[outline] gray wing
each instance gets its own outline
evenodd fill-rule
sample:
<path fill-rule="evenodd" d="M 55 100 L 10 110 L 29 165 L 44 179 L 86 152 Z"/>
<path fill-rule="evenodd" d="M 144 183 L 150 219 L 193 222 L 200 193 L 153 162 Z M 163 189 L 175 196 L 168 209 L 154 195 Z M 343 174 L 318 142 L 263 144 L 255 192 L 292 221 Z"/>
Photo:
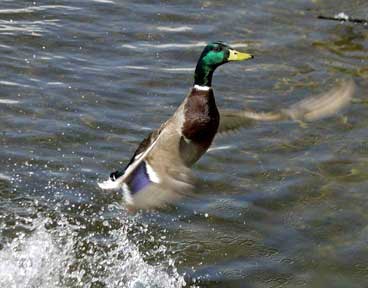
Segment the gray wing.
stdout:
<path fill-rule="evenodd" d="M 313 121 L 334 115 L 349 104 L 355 92 L 355 84 L 353 80 L 344 80 L 339 86 L 334 88 L 323 94 L 305 99 L 302 100 L 284 109 L 273 112 L 258 112 L 246 110 L 234 111 L 236 110 L 224 110 L 220 111 L 220 121 L 218 133 L 221 133 L 249 126 L 256 121 L 280 121 L 285 120 L 308 121 Z"/>

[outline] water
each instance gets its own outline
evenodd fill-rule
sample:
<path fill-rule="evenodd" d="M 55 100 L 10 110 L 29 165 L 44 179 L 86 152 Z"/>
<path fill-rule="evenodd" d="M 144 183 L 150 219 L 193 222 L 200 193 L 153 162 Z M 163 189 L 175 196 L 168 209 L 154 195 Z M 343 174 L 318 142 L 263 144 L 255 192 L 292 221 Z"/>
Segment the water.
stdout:
<path fill-rule="evenodd" d="M 367 1 L 270 1 L 121 1 L 113 0 L 35 1 L 3 0 L 0 10 L 0 247 L 0 287 L 330 287 L 368 287 L 368 193 L 367 99 L 366 95 L 368 27 L 315 19 L 320 14 L 328 16 L 343 12 L 357 19 L 368 15 Z M 200 180 L 196 198 L 183 200 L 174 207 L 151 213 L 127 214 L 120 193 L 108 193 L 98 189 L 96 183 L 128 161 L 136 146 L 145 135 L 169 117 L 191 87 L 195 63 L 206 42 L 222 40 L 256 55 L 255 59 L 246 63 L 224 65 L 216 71 L 213 82 L 219 106 L 230 108 L 251 107 L 257 110 L 270 110 L 293 103 L 311 94 L 317 94 L 335 85 L 336 79 L 353 76 L 358 86 L 353 104 L 337 116 L 305 125 L 288 122 L 267 124 L 259 123 L 235 133 L 217 138 L 212 149 L 193 169 Z"/>

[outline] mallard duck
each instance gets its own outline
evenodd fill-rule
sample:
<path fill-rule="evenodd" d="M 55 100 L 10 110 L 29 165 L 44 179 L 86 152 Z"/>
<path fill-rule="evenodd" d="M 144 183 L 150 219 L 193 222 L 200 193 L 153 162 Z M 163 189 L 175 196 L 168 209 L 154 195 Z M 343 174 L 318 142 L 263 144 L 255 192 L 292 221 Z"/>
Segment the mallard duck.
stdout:
<path fill-rule="evenodd" d="M 150 133 L 140 144 L 124 170 L 119 170 L 111 173 L 108 180 L 98 184 L 101 189 L 122 189 L 124 198 L 128 208 L 135 209 L 161 207 L 191 193 L 194 183 L 191 168 L 209 148 L 216 134 L 240 128 L 251 120 L 274 121 L 286 119 L 303 120 L 315 120 L 332 114 L 344 107 L 350 100 L 355 86 L 352 81 L 345 82 L 341 87 L 334 89 L 324 95 L 302 101 L 278 112 L 260 113 L 249 111 L 219 111 L 216 105 L 212 84 L 212 76 L 217 67 L 229 62 L 248 60 L 254 58 L 251 54 L 240 52 L 221 42 L 214 42 L 207 45 L 201 54 L 197 63 L 194 75 L 194 83 L 188 94 L 171 118 L 164 123 L 156 130 Z"/>

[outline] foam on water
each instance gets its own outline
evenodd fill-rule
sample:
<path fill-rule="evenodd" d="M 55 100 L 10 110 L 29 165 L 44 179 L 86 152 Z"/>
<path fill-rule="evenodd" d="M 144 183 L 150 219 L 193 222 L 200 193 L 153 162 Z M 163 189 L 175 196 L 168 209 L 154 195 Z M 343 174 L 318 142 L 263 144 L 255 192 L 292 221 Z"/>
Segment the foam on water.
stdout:
<path fill-rule="evenodd" d="M 82 236 L 80 232 L 86 227 L 68 223 L 65 219 L 57 222 L 56 228 L 49 218 L 43 217 L 39 220 L 32 220 L 32 232 L 28 235 L 21 233 L 0 251 L 0 287 L 41 287 L 140 287 L 182 287 L 186 285 L 183 276 L 179 275 L 174 265 L 174 261 L 169 259 L 160 263 L 148 263 L 137 245 L 128 238 L 128 225 L 112 231 L 104 241 L 92 232 Z M 167 249 L 161 246 L 157 251 L 150 251 L 149 254 L 161 253 Z M 108 226 L 107 221 L 103 224 Z"/>

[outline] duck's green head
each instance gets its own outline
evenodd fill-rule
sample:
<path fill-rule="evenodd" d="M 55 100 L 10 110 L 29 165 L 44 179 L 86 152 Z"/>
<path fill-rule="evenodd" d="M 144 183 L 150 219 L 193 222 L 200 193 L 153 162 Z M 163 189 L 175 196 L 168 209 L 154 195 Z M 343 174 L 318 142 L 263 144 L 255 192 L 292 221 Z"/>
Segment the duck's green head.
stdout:
<path fill-rule="evenodd" d="M 247 60 L 253 58 L 251 54 L 239 52 L 224 43 L 220 42 L 214 42 L 208 44 L 204 49 L 197 63 L 195 74 L 195 80 L 193 84 L 203 86 L 211 86 L 212 79 L 212 75 L 215 69 L 219 66 L 225 63 L 232 61 L 240 61 Z"/>

